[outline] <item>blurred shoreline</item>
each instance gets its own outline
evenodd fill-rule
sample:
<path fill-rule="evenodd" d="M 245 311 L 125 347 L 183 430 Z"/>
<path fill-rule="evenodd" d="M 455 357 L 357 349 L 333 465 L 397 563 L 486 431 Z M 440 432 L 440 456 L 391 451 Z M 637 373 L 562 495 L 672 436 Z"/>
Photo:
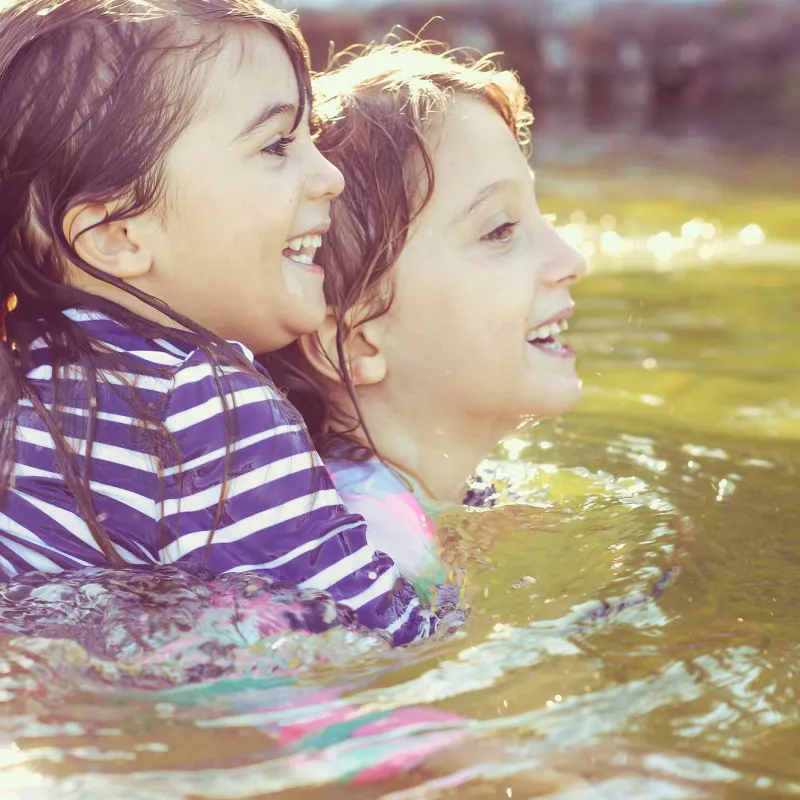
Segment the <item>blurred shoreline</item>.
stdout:
<path fill-rule="evenodd" d="M 652 136 L 690 149 L 723 147 L 733 153 L 759 157 L 754 149 L 788 157 L 800 157 L 800 3 L 793 0 L 514 0 L 499 0 L 489 3 L 466 0 L 412 0 L 355 4 L 341 0 L 297 0 L 285 4 L 296 9 L 317 70 L 326 69 L 331 55 L 351 45 L 380 41 L 390 32 L 400 38 L 434 39 L 476 54 L 499 53 L 498 62 L 517 71 L 529 94 L 539 130 L 573 138 L 580 132 L 592 141 Z"/>
<path fill-rule="evenodd" d="M 768 131 L 753 130 L 735 137 L 715 128 L 700 130 L 695 127 L 669 133 L 654 131 L 639 132 L 617 128 L 596 129 L 557 118 L 548 118 L 546 113 L 536 118 L 533 130 L 533 167 L 538 168 L 557 168 L 561 171 L 588 169 L 632 179 L 644 176 L 667 176 L 676 184 L 683 178 L 695 185 L 710 181 L 721 186 L 792 198 L 800 197 L 797 176 L 800 165 L 800 141 Z"/>

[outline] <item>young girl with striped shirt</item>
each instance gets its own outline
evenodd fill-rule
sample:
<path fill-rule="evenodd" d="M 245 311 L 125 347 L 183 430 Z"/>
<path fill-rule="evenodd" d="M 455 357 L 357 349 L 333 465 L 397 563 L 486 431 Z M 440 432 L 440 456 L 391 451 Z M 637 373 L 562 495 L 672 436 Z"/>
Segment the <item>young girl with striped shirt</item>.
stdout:
<path fill-rule="evenodd" d="M 329 225 L 329 204 L 343 189 L 341 173 L 319 154 L 309 132 L 310 87 L 306 47 L 291 17 L 257 0 L 20 0 L 0 10 L 0 491 L 0 577 L 103 566 L 175 564 L 226 573 L 253 571 L 307 589 L 324 590 L 354 611 L 362 624 L 387 631 L 397 644 L 428 634 L 435 623 L 388 557 L 368 546 L 363 519 L 346 512 L 296 413 L 252 358 L 314 330 L 324 319 L 323 272 L 313 258 Z"/>

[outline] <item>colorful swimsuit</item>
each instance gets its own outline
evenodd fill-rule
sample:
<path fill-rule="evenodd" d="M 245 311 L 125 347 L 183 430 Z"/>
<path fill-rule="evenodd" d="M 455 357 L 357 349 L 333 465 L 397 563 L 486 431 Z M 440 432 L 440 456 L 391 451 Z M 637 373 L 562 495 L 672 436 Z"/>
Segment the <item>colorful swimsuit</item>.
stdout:
<path fill-rule="evenodd" d="M 434 515 L 431 508 L 423 508 L 420 502 L 421 492 L 412 493 L 413 482 L 405 483 L 400 476 L 376 458 L 361 462 L 335 458 L 325 461 L 336 488 L 348 508 L 366 519 L 368 541 L 377 550 L 390 556 L 404 577 L 411 581 L 421 596 L 430 597 L 432 586 L 443 582 L 446 576 L 445 569 L 436 552 Z"/>

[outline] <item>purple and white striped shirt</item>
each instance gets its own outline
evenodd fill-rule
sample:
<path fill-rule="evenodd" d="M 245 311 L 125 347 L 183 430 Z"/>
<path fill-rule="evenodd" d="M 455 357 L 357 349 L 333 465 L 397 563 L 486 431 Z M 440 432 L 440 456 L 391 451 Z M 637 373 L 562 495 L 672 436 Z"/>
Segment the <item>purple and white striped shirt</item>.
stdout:
<path fill-rule="evenodd" d="M 427 636 L 437 619 L 421 606 L 411 585 L 400 576 L 391 558 L 370 548 L 363 519 L 346 511 L 327 471 L 281 396 L 259 379 L 233 367 L 222 368 L 229 408 L 234 408 L 225 506 L 210 545 L 206 545 L 219 502 L 225 466 L 226 433 L 222 406 L 207 355 L 179 340 L 147 340 L 106 316 L 80 311 L 67 311 L 68 317 L 85 326 L 111 349 L 121 351 L 142 364 L 142 372 L 120 376 L 134 387 L 139 401 L 156 410 L 177 447 L 180 464 L 158 470 L 152 435 L 142 424 L 119 377 L 104 372 L 97 381 L 97 419 L 91 458 L 91 488 L 95 509 L 118 553 L 128 564 L 203 564 L 216 573 L 258 571 L 305 588 L 323 589 L 356 612 L 362 625 L 389 631 L 396 645 Z M 54 440 L 29 402 L 21 401 L 17 408 L 16 452 L 11 486 L 0 510 L 0 574 L 9 577 L 31 570 L 53 572 L 109 564 L 95 542 L 57 466 Z M 75 406 L 59 404 L 61 428 L 84 468 L 87 413 L 79 399 L 86 396 L 86 379 L 75 365 L 65 375 Z M 50 409 L 53 401 L 52 367 L 49 347 L 41 340 L 33 344 L 34 365 L 28 374 L 41 401 Z M 154 365 L 167 368 L 164 378 L 148 375 Z M 252 353 L 237 345 L 251 362 Z"/>

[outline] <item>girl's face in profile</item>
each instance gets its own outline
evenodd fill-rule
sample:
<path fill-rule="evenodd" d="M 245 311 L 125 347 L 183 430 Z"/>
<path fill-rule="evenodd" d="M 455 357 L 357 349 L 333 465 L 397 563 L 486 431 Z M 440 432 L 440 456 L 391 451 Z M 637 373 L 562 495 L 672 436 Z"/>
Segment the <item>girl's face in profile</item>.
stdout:
<path fill-rule="evenodd" d="M 140 287 L 224 338 L 239 340 L 258 353 L 275 349 L 318 327 L 325 315 L 322 269 L 314 264 L 314 253 L 329 225 L 329 204 L 343 189 L 342 175 L 318 151 L 309 134 L 308 113 L 295 128 L 300 89 L 289 58 L 278 40 L 264 31 L 243 29 L 224 38 L 218 55 L 209 66 L 198 113 L 167 154 L 165 169 L 165 208 L 147 213 L 138 220 L 137 235 L 151 254 L 152 264 Z"/>
<path fill-rule="evenodd" d="M 564 242 L 540 214 L 527 161 L 501 116 L 487 104 L 473 98 L 456 97 L 438 138 L 434 142 L 435 191 L 430 202 L 420 215 L 393 274 L 396 297 L 387 315 L 385 347 L 388 368 L 383 389 L 387 396 L 422 413 L 440 414 L 445 409 L 450 420 L 515 426 L 523 416 L 554 416 L 572 408 L 580 398 L 581 382 L 576 374 L 574 352 L 558 342 L 557 331 L 573 310 L 570 287 L 586 273 L 584 258 Z"/>

